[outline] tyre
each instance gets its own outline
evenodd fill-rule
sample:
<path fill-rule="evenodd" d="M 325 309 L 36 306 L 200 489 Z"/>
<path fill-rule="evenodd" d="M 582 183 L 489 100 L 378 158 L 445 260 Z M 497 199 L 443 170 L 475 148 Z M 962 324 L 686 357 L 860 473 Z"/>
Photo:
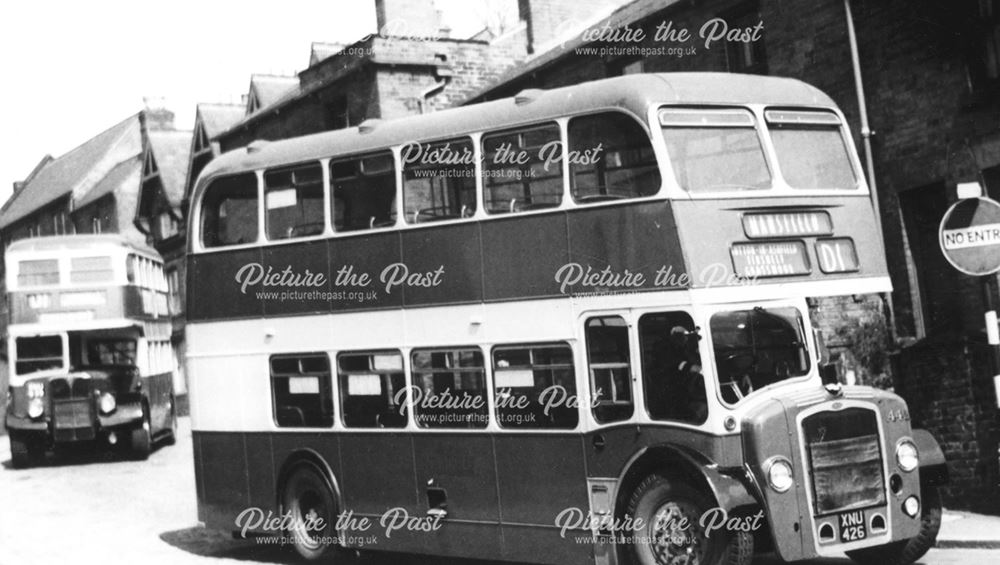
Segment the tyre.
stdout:
<path fill-rule="evenodd" d="M 170 426 L 163 439 L 163 443 L 166 445 L 176 445 L 178 428 L 178 421 L 176 403 L 174 398 L 172 395 L 169 402 L 170 404 L 169 408 L 170 414 Z"/>
<path fill-rule="evenodd" d="M 928 550 L 934 546 L 940 528 L 942 508 L 940 496 L 937 487 L 925 486 L 922 490 L 922 502 L 920 531 L 916 537 L 891 543 L 881 546 L 847 552 L 847 556 L 861 565 L 909 565 L 921 558 Z"/>
<path fill-rule="evenodd" d="M 147 460 L 152 450 L 152 441 L 149 411 L 146 405 L 143 403 L 142 414 L 142 424 L 130 431 L 130 448 L 133 458 L 140 460 Z"/>
<path fill-rule="evenodd" d="M 753 555 L 753 535 L 748 532 L 731 532 L 724 529 L 712 531 L 707 539 L 699 523 L 704 513 L 715 506 L 709 498 L 685 482 L 658 475 L 651 475 L 642 481 L 630 498 L 627 511 L 638 526 L 641 518 L 641 528 L 631 533 L 637 537 L 626 551 L 635 565 L 749 565 Z"/>
<path fill-rule="evenodd" d="M 282 515 L 291 514 L 291 524 L 285 534 L 292 540 L 292 545 L 300 557 L 308 561 L 312 561 L 336 552 L 340 549 L 330 542 L 336 535 L 335 524 L 337 513 L 337 505 L 333 491 L 327 478 L 318 467 L 310 463 L 301 463 L 293 469 L 284 484 L 281 497 Z"/>
<path fill-rule="evenodd" d="M 9 430 L 9 437 L 12 467 L 16 469 L 22 469 L 27 468 L 39 462 L 41 458 L 41 448 L 39 444 L 31 438 Z"/>

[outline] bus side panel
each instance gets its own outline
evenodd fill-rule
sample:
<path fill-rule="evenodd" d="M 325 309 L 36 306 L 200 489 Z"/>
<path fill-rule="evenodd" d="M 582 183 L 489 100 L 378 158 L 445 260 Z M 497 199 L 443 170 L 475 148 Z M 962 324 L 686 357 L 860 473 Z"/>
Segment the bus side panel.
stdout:
<path fill-rule="evenodd" d="M 193 437 L 195 446 L 196 468 L 201 468 L 202 496 L 199 501 L 200 515 L 208 528 L 231 532 L 236 529 L 235 518 L 250 506 L 248 479 L 249 470 L 246 465 L 246 448 L 242 433 L 193 431 Z"/>
<path fill-rule="evenodd" d="M 463 223 L 426 229 L 408 230 L 402 232 L 402 259 L 407 272 L 412 276 L 416 275 L 424 278 L 402 288 L 405 306 L 478 302 L 482 300 L 482 251 L 480 237 L 480 227 L 478 223 Z M 443 267 L 439 275 L 434 274 Z"/>
<path fill-rule="evenodd" d="M 255 293 L 263 288 L 258 285 L 247 285 L 245 292 L 241 284 L 237 282 L 237 276 L 244 267 L 251 265 L 247 270 L 252 269 L 254 264 L 263 266 L 261 248 L 225 251 L 200 255 L 189 255 L 188 280 L 188 291 L 186 295 L 188 300 L 187 315 L 189 321 L 229 319 L 259 317 L 263 314 L 262 302 Z M 248 272 L 244 270 L 244 276 L 248 276 Z"/>
<path fill-rule="evenodd" d="M 484 297 L 486 301 L 560 296 L 559 287 L 554 275 L 569 261 L 567 233 L 567 214 L 563 211 L 541 215 L 502 217 L 482 224 Z"/>
<path fill-rule="evenodd" d="M 329 264 L 325 240 L 267 247 L 263 247 L 263 265 L 265 269 L 271 267 L 277 273 L 289 267 L 297 275 L 322 274 L 324 284 L 318 285 L 272 287 L 264 290 L 284 292 L 297 291 L 304 293 L 324 293 L 330 291 Z M 293 296 L 282 300 L 279 293 L 279 299 L 263 300 L 264 315 L 274 316 L 309 313 L 319 313 L 331 311 L 330 301 L 321 295 L 308 298 Z M 261 289 L 256 284 L 254 290 Z"/>
<path fill-rule="evenodd" d="M 249 500 L 251 506 L 262 509 L 264 513 L 272 511 L 277 515 L 277 495 L 275 491 L 277 478 L 273 455 L 272 434 L 268 432 L 245 433 L 247 465 L 248 470 Z"/>
<path fill-rule="evenodd" d="M 374 295 L 366 294 L 363 300 L 353 299 L 346 295 L 330 302 L 334 311 L 382 308 L 398 308 L 402 306 L 403 293 L 399 287 L 395 287 L 392 293 L 386 293 L 384 283 L 380 282 L 381 275 L 388 266 L 399 263 L 402 258 L 400 234 L 395 232 L 377 234 L 355 235 L 344 238 L 328 240 L 329 250 L 329 276 L 332 282 L 334 292 L 369 292 L 374 291 Z M 360 277 L 366 274 L 370 282 L 365 286 L 357 285 L 358 279 L 350 280 L 351 277 Z M 339 275 L 343 280 L 337 281 Z"/>
<path fill-rule="evenodd" d="M 583 563 L 591 560 L 592 548 L 589 544 L 573 544 L 569 533 L 564 540 L 556 526 L 556 518 L 564 509 L 577 508 L 586 513 L 589 509 L 587 490 L 584 443 L 580 434 L 571 432 L 567 434 L 497 435 L 495 441 L 503 533 L 503 558 L 519 562 L 533 562 L 544 556 L 547 561 L 555 563 Z"/>
<path fill-rule="evenodd" d="M 430 545 L 429 550 L 432 554 L 459 557 L 480 557 L 484 555 L 499 555 L 501 551 L 500 515 L 497 488 L 497 479 L 492 438 L 484 434 L 425 433 L 412 436 L 415 458 L 416 484 L 426 490 L 429 485 L 444 490 L 447 496 L 447 516 L 439 530 L 426 535 Z M 428 502 L 425 497 L 421 507 L 426 511 Z M 478 540 L 476 544 L 469 544 L 470 539 Z"/>
<path fill-rule="evenodd" d="M 638 204 L 578 210 L 568 216 L 570 249 L 570 261 L 580 264 L 585 269 L 590 266 L 596 274 L 609 266 L 614 274 L 623 274 L 627 269 L 631 274 L 644 273 L 643 284 L 621 286 L 620 290 L 682 287 L 681 275 L 686 272 L 685 264 L 670 203 L 662 200 Z M 656 271 L 662 268 L 673 276 L 666 281 L 672 284 L 654 286 Z M 594 287 L 573 286 L 572 291 L 576 293 L 595 291 Z"/>
<path fill-rule="evenodd" d="M 344 511 L 353 512 L 355 516 L 367 516 L 375 525 L 369 532 L 353 531 L 344 532 L 348 536 L 381 535 L 374 549 L 419 552 L 426 550 L 427 543 L 426 534 L 404 530 L 393 531 L 388 539 L 384 537 L 385 530 L 379 523 L 383 516 L 393 508 L 402 508 L 411 516 L 423 517 L 427 509 L 414 481 L 413 447 L 410 436 L 405 433 L 354 433 L 347 432 L 337 434 L 341 439 L 341 453 L 346 462 L 339 478 L 344 498 Z"/>

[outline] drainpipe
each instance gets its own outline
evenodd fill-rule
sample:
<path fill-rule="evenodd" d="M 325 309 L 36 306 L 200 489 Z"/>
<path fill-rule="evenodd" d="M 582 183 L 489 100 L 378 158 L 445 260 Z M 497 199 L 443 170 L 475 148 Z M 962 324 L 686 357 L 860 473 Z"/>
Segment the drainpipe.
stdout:
<path fill-rule="evenodd" d="M 874 133 L 870 129 L 860 63 L 858 45 L 850 2 L 852 0 L 844 0 L 844 5 L 846 21 L 859 114 L 868 185 L 870 190 L 870 198 L 875 212 L 876 224 L 880 236 L 884 238 L 880 208 L 878 197 L 871 138 Z M 889 315 L 889 334 L 894 344 L 896 340 L 896 324 L 892 293 L 885 293 L 885 299 Z"/>

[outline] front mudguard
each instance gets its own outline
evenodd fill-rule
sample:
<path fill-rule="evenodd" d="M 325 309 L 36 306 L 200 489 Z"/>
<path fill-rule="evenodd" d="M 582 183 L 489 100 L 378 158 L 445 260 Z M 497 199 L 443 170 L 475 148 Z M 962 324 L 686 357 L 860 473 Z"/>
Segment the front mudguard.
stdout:
<path fill-rule="evenodd" d="M 912 436 L 917 448 L 919 456 L 919 469 L 921 485 L 936 486 L 943 486 L 949 482 L 949 475 L 946 460 L 938 442 L 927 430 L 919 429 L 912 429 Z"/>

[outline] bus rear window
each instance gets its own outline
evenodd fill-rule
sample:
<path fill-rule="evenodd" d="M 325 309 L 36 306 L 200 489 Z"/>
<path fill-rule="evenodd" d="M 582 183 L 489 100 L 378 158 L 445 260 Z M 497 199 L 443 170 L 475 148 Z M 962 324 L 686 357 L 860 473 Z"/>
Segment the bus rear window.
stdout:
<path fill-rule="evenodd" d="M 476 211 L 475 176 L 475 162 L 472 143 L 466 139 L 434 144 L 412 143 L 404 147 L 401 154 L 404 176 L 403 198 L 406 222 L 413 224 L 472 217 Z"/>
<path fill-rule="evenodd" d="M 18 267 L 18 285 L 23 287 L 55 285 L 59 284 L 59 268 L 57 259 L 50 259 L 46 260 L 28 260 L 19 262 Z"/>
<path fill-rule="evenodd" d="M 681 188 L 691 193 L 759 190 L 771 188 L 771 177 L 752 114 L 748 110 L 734 109 L 700 109 L 666 108 L 659 111 L 659 118 L 672 167 L 677 181 Z"/>
<path fill-rule="evenodd" d="M 425 428 L 485 428 L 489 421 L 483 355 L 479 349 L 453 349 L 419 350 L 412 353 L 412 392 L 415 418 L 419 426 Z"/>
<path fill-rule="evenodd" d="M 517 429 L 571 429 L 576 427 L 579 417 L 576 400 L 575 378 L 572 349 L 566 344 L 552 344 L 532 346 L 498 347 L 493 351 L 493 365 L 496 401 L 496 416 L 501 427 Z"/>
<path fill-rule="evenodd" d="M 563 191 L 562 168 L 562 146 L 558 125 L 552 124 L 515 131 L 485 135 L 482 140 L 484 201 L 487 212 L 491 214 L 500 214 L 555 207 L 561 204 Z"/>
<path fill-rule="evenodd" d="M 781 173 L 785 180 L 794 189 L 857 189 L 857 180 L 841 130 L 839 118 L 833 113 L 816 111 L 790 111 L 770 110 L 765 113 Z"/>
<path fill-rule="evenodd" d="M 324 193 L 321 167 L 317 164 L 308 165 L 268 171 L 264 174 L 265 192 L 265 222 L 268 240 L 276 240 L 322 234 L 325 228 L 324 207 Z"/>
<path fill-rule="evenodd" d="M 73 283 L 88 283 L 109 282 L 113 280 L 114 274 L 112 267 L 111 257 L 107 256 L 98 256 L 94 257 L 80 257 L 71 259 L 70 281 Z"/>
<path fill-rule="evenodd" d="M 16 339 L 16 353 L 17 357 L 15 369 L 16 373 L 20 375 L 46 370 L 63 368 L 63 346 L 61 336 L 54 336 L 22 337 Z"/>
<path fill-rule="evenodd" d="M 399 351 L 369 353 L 343 353 L 338 356 L 338 378 L 344 425 L 349 428 L 404 428 L 407 422 L 407 406 L 403 360 Z"/>
<path fill-rule="evenodd" d="M 571 120 L 568 127 L 568 155 L 572 196 L 577 203 L 589 203 L 642 197 L 656 194 L 660 188 L 661 180 L 656 159 L 647 133 L 636 121 L 626 114 L 613 112 L 578 117 Z"/>
<path fill-rule="evenodd" d="M 218 179 L 207 189 L 203 202 L 202 217 L 202 242 L 206 248 L 252 243 L 258 239 L 258 203 L 257 182 L 255 174 L 243 174 L 236 176 Z"/>

